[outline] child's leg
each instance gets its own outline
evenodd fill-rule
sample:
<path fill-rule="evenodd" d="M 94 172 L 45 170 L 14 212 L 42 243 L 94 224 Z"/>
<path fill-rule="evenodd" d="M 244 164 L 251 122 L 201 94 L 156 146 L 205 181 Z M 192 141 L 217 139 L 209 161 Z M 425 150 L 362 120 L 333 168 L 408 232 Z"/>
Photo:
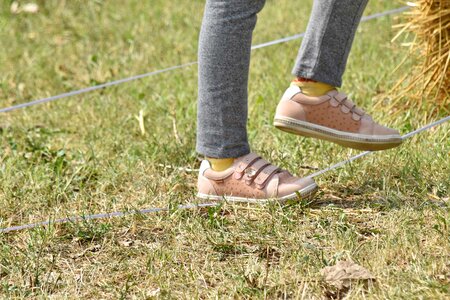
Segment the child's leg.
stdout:
<path fill-rule="evenodd" d="M 264 0 L 208 0 L 206 6 L 200 37 L 199 54 L 199 90 L 197 136 L 197 151 L 209 158 L 201 163 L 198 180 L 198 197 L 206 199 L 259 202 L 259 201 L 297 199 L 299 195 L 303 198 L 312 196 L 318 187 L 312 178 L 298 178 L 266 161 L 256 154 L 250 152 L 246 133 L 247 113 L 247 89 L 252 33 L 257 19 L 256 15 L 264 6 Z"/>
<path fill-rule="evenodd" d="M 301 46 L 293 72 L 297 79 L 293 81 L 283 96 L 277 108 L 274 124 L 278 128 L 287 132 L 334 142 L 343 146 L 363 150 L 383 150 L 398 146 L 402 143 L 402 138 L 397 130 L 380 125 L 361 109 L 356 106 L 344 93 L 338 91 L 334 88 L 342 85 L 342 78 L 353 39 L 364 9 L 368 0 L 315 0 L 311 16 L 304 39 Z"/>
<path fill-rule="evenodd" d="M 252 34 L 257 19 L 256 15 L 263 7 L 266 0 L 207 0 L 200 36 L 198 57 L 199 63 L 197 138 L 197 151 L 207 157 L 222 158 L 233 158 L 245 155 L 250 152 L 247 137 L 246 127 L 247 121 L 247 88 Z"/>
<path fill-rule="evenodd" d="M 310 79 L 328 84 L 335 87 L 341 86 L 342 82 L 342 78 L 355 33 L 368 0 L 315 0 L 306 33 L 301 45 L 295 66 L 292 72 L 296 76 Z"/>

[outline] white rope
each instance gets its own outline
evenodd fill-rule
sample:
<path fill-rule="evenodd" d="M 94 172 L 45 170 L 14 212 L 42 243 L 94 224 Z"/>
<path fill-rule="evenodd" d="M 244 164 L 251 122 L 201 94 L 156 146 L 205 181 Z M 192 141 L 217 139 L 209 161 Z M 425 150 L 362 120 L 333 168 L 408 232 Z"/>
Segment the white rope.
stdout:
<path fill-rule="evenodd" d="M 130 215 L 156 213 L 165 211 L 169 211 L 169 208 L 150 208 L 139 210 L 107 213 L 103 213 L 81 216 L 76 216 L 41 222 L 9 227 L 0 229 L 0 233 L 4 233 L 29 229 L 45 226 L 47 225 L 82 221 L 87 220 L 103 219 L 117 217 L 122 217 Z M 310 178 L 318 176 L 347 164 L 357 159 L 374 152 L 366 151 L 324 169 L 309 175 Z M 444 118 L 426 125 L 426 126 L 410 132 L 402 136 L 402 139 L 406 139 L 426 130 L 444 123 L 450 120 L 450 115 Z M 190 209 L 208 207 L 213 207 L 221 204 L 217 202 L 212 203 L 211 203 L 180 205 L 176 209 Z"/>
<path fill-rule="evenodd" d="M 23 108 L 53 101 L 101 89 L 136 80 L 180 69 L 197 64 L 197 61 L 192 61 L 184 64 L 178 65 L 155 71 L 130 77 L 109 82 L 98 85 L 85 88 L 53 96 L 11 106 L 0 109 L 0 113 L 7 112 Z M 291 36 L 260 44 L 252 46 L 252 50 L 258 49 L 302 38 L 305 33 L 302 33 Z M 382 12 L 363 17 L 360 22 L 363 22 L 388 15 L 395 14 L 407 10 L 409 6 L 404 6 L 402 7 Z"/>
<path fill-rule="evenodd" d="M 90 220 L 110 218 L 117 217 L 122 217 L 130 215 L 154 213 L 159 212 L 168 211 L 170 208 L 149 208 L 151 209 L 146 209 L 130 211 L 121 211 L 109 213 L 103 213 L 88 215 L 80 216 L 76 216 L 53 220 L 35 223 L 16 226 L 5 228 L 0 229 L 0 233 L 5 233 L 13 231 L 17 231 L 39 227 L 53 224 L 57 224 Z M 218 203 L 203 203 L 205 204 L 187 205 L 180 205 L 176 208 L 181 209 L 188 209 L 206 207 L 216 206 Z"/>

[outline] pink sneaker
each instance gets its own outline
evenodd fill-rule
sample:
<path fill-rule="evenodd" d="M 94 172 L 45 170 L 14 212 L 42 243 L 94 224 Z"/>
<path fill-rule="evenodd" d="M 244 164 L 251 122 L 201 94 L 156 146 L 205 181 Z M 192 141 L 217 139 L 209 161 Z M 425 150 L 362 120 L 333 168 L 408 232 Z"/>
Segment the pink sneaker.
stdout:
<path fill-rule="evenodd" d="M 298 194 L 302 198 L 307 198 L 313 196 L 318 187 L 312 178 L 299 178 L 295 177 L 288 172 L 272 165 L 254 153 L 251 153 L 235 160 L 234 164 L 229 169 L 219 172 L 213 171 L 208 161 L 204 160 L 201 165 L 198 180 L 198 192 L 197 196 L 202 199 L 221 200 L 240 202 L 255 202 L 262 203 L 267 202 L 271 199 L 282 202 L 291 199 L 296 199 Z"/>
<path fill-rule="evenodd" d="M 343 93 L 333 90 L 322 96 L 318 97 L 312 97 L 304 95 L 299 87 L 292 85 L 286 91 L 277 107 L 274 124 L 278 129 L 303 136 L 317 138 L 333 142 L 343 146 L 363 150 L 382 150 L 392 148 L 398 146 L 402 143 L 402 138 L 397 130 L 382 126 L 373 121 L 372 118 L 359 108 Z"/>

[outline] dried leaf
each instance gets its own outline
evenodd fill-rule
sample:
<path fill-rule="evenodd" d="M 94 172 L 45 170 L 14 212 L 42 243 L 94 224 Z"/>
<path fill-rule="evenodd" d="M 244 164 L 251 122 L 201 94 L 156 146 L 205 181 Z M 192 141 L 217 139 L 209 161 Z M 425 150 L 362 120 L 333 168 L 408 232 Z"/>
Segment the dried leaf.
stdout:
<path fill-rule="evenodd" d="M 352 281 L 368 281 L 376 279 L 368 270 L 361 266 L 351 261 L 339 261 L 336 265 L 323 268 L 321 271 L 321 274 L 326 282 L 340 289 L 348 288 Z"/>

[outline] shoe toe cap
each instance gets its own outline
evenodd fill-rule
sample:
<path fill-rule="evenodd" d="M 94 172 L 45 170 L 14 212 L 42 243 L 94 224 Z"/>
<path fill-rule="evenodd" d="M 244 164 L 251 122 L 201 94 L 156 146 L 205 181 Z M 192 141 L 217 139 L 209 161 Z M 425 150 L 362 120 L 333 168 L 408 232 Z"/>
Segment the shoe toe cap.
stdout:
<path fill-rule="evenodd" d="M 312 188 L 317 186 L 315 182 L 312 178 L 299 178 L 293 177 L 292 179 L 286 182 L 280 182 L 278 188 L 278 197 L 284 197 L 293 194 L 302 190 L 306 188 Z"/>
<path fill-rule="evenodd" d="M 384 126 L 380 125 L 375 123 L 373 129 L 373 134 L 376 135 L 389 135 L 396 136 L 400 137 L 400 134 L 398 130 Z"/>
<path fill-rule="evenodd" d="M 384 126 L 379 124 L 372 119 L 372 117 L 365 115 L 362 120 L 362 121 L 359 133 L 361 134 L 379 136 L 390 136 L 401 137 L 399 131 L 395 129 Z"/>

